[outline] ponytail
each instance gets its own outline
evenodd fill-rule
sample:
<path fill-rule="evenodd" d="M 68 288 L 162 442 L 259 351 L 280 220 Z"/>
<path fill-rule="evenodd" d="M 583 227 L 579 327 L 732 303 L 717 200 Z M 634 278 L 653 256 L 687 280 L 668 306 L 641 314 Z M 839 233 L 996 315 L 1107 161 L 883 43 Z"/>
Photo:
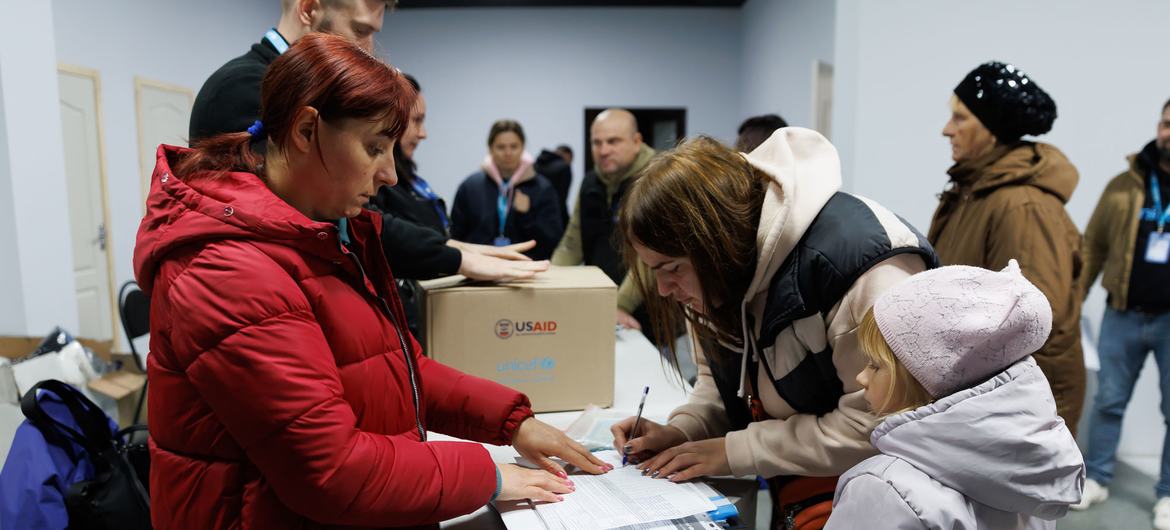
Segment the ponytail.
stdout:
<path fill-rule="evenodd" d="M 193 150 L 186 154 L 173 168 L 177 176 L 187 179 L 204 172 L 212 172 L 209 176 L 213 178 L 227 172 L 243 172 L 250 173 L 263 177 L 264 155 L 253 150 L 252 146 L 254 137 L 248 132 L 239 132 L 235 133 L 226 133 L 199 140 L 192 146 Z"/>

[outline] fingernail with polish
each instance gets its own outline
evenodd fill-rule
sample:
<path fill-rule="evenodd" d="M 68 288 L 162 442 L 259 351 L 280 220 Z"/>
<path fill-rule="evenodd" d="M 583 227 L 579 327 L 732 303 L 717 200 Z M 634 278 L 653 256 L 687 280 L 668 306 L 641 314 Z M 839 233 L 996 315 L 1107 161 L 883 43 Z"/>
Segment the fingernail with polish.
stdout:
<path fill-rule="evenodd" d="M 557 501 L 562 501 L 565 499 L 561 496 L 557 496 Z"/>
<path fill-rule="evenodd" d="M 567 474 L 563 471 L 559 471 L 555 474 L 559 477 L 562 478 L 567 478 Z"/>
<path fill-rule="evenodd" d="M 651 476 L 652 478 L 656 478 L 659 476 L 660 472 L 661 471 L 654 471 Z"/>

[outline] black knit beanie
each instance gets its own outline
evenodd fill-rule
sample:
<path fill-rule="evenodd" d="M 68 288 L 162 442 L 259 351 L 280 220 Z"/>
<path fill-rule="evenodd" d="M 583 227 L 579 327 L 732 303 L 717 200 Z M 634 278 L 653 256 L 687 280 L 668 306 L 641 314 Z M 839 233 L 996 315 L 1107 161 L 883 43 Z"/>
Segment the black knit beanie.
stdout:
<path fill-rule="evenodd" d="M 1055 101 L 1031 79 L 1012 65 L 993 61 L 980 65 L 968 74 L 954 90 L 955 94 L 1001 143 L 1012 143 L 1027 135 L 1040 135 L 1049 132 L 1057 115 Z"/>

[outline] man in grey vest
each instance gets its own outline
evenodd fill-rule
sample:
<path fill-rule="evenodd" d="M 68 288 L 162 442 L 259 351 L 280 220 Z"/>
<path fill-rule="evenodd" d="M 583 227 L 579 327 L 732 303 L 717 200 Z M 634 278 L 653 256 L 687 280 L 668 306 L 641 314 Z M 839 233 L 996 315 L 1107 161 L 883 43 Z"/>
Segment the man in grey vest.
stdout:
<path fill-rule="evenodd" d="M 656 153 L 643 142 L 634 115 L 625 109 L 611 108 L 598 115 L 591 125 L 591 149 L 595 168 L 584 177 L 568 228 L 551 258 L 552 264 L 562 266 L 591 265 L 598 266 L 619 286 L 616 320 L 618 324 L 628 328 L 639 329 L 644 328 L 633 315 L 641 308 L 642 298 L 637 286 L 628 281 L 619 243 L 613 239 L 616 215 L 621 205 L 621 199 L 640 171 Z"/>

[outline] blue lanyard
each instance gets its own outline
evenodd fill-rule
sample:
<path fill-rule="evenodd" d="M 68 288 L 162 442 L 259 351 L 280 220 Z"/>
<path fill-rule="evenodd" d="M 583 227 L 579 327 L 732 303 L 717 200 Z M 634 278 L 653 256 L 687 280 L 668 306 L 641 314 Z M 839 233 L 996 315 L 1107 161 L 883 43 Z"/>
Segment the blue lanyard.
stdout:
<path fill-rule="evenodd" d="M 1159 180 L 1155 172 L 1151 169 L 1150 176 L 1150 186 L 1153 202 L 1153 209 L 1143 209 L 1143 219 L 1147 221 L 1157 221 L 1157 231 L 1162 234 L 1165 224 L 1170 218 L 1170 205 L 1163 211 L 1160 190 Z"/>
<path fill-rule="evenodd" d="M 285 39 L 277 32 L 275 28 L 271 28 L 266 33 L 264 37 L 276 50 L 278 54 L 283 54 L 289 47 L 289 45 Z"/>
<path fill-rule="evenodd" d="M 426 181 L 416 175 L 412 178 L 411 183 L 415 192 L 430 202 L 438 215 L 445 231 L 449 231 L 450 227 L 450 222 L 444 207 L 442 205 L 439 197 L 433 190 Z"/>
<path fill-rule="evenodd" d="M 509 194 L 508 183 L 506 182 L 501 185 L 497 201 L 498 224 L 499 228 L 498 235 L 502 237 L 505 233 L 506 220 L 509 210 L 509 206 L 507 198 Z"/>
<path fill-rule="evenodd" d="M 348 232 L 348 222 L 347 218 L 343 217 L 339 219 L 337 224 L 339 232 L 339 238 L 342 244 L 343 245 L 348 246 L 350 243 L 350 238 Z"/>

